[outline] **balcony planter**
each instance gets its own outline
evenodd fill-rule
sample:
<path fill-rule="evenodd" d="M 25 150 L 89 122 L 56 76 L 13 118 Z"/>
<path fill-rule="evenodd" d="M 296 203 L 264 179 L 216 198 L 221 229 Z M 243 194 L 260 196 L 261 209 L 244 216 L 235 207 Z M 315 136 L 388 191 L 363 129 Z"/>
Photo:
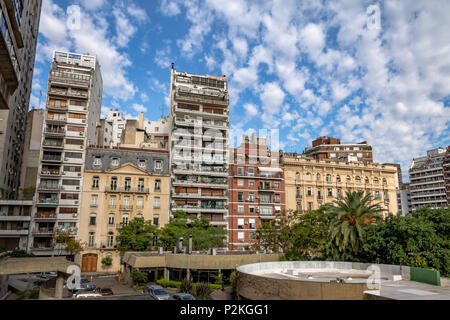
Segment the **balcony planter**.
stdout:
<path fill-rule="evenodd" d="M 112 258 L 110 257 L 106 257 L 102 259 L 101 262 L 103 266 L 104 267 L 106 268 L 112 265 Z"/>

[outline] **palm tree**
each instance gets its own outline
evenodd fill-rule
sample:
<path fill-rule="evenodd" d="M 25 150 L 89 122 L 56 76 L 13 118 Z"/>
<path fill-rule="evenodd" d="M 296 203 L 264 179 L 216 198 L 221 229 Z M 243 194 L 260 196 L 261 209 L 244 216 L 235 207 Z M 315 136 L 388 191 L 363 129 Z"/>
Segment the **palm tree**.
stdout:
<path fill-rule="evenodd" d="M 335 201 L 331 204 L 327 205 L 326 213 L 330 215 L 331 219 L 329 234 L 331 242 L 335 242 L 341 252 L 350 244 L 355 254 L 356 254 L 362 241 L 363 231 L 363 227 L 375 222 L 375 220 L 380 218 L 380 214 L 382 210 L 381 206 L 377 203 L 372 205 L 373 200 L 371 194 L 367 193 L 365 196 L 363 191 L 352 192 L 347 191 L 344 199 Z"/>

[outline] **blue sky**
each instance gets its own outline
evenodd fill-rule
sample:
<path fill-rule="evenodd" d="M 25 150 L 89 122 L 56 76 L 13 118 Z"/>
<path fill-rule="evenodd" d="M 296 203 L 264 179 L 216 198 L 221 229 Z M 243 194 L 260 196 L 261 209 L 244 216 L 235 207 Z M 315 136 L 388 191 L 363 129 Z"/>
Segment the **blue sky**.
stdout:
<path fill-rule="evenodd" d="M 379 162 L 401 162 L 405 174 L 413 157 L 424 155 L 426 150 L 450 144 L 448 124 L 450 119 L 450 1 L 444 1 L 291 1 L 229 1 L 212 0 L 198 1 L 160 0 L 150 1 L 128 0 L 44 0 L 39 36 L 31 106 L 38 106 L 40 90 L 44 100 L 52 50 L 66 50 L 97 55 L 101 65 L 104 83 L 103 112 L 109 108 L 117 108 L 129 117 L 135 118 L 141 110 L 149 120 L 156 120 L 163 111 L 167 115 L 170 74 L 170 63 L 174 62 L 178 71 L 201 74 L 226 75 L 229 81 L 231 106 L 230 126 L 236 132 L 265 129 L 279 130 L 280 149 L 301 152 L 318 136 L 329 135 L 340 138 L 345 142 L 367 141 L 374 146 L 374 159 Z M 379 7 L 380 25 L 371 9 L 373 20 L 369 20 L 367 9 L 371 4 Z M 80 13 L 74 28 L 66 22 L 78 8 Z"/>

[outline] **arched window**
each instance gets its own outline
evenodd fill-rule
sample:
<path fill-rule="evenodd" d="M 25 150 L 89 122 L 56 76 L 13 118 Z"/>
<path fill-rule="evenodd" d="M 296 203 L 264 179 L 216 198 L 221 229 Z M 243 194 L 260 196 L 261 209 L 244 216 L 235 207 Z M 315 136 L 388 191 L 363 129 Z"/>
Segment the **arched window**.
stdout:
<path fill-rule="evenodd" d="M 355 182 L 359 182 L 357 183 L 361 182 L 361 178 L 358 176 L 356 176 L 355 180 L 357 181 Z"/>
<path fill-rule="evenodd" d="M 332 182 L 331 174 L 327 174 L 326 177 L 326 181 L 330 183 L 331 182 Z"/>
<path fill-rule="evenodd" d="M 336 180 L 339 184 L 341 181 L 340 175 L 338 175 L 336 176 Z"/>
<path fill-rule="evenodd" d="M 351 180 L 350 176 L 348 174 L 346 178 L 347 182 L 350 182 Z"/>
<path fill-rule="evenodd" d="M 317 181 L 321 181 L 321 175 L 319 173 L 315 176 L 317 177 Z"/>
<path fill-rule="evenodd" d="M 383 184 L 387 184 L 387 182 L 386 178 L 383 178 Z"/>
<path fill-rule="evenodd" d="M 300 175 L 298 171 L 296 174 L 296 181 L 300 181 Z"/>
<path fill-rule="evenodd" d="M 368 184 L 369 182 L 369 178 L 367 177 L 365 177 L 365 183 Z"/>
<path fill-rule="evenodd" d="M 374 179 L 374 183 L 377 184 L 379 183 L 379 180 L 376 176 Z"/>
<path fill-rule="evenodd" d="M 306 175 L 306 180 L 311 180 L 311 173 L 307 172 Z"/>

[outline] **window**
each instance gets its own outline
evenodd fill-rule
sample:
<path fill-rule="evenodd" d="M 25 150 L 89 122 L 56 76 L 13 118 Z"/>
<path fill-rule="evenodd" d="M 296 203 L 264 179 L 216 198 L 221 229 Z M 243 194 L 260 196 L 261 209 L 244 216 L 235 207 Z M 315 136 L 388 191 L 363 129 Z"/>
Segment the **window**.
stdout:
<path fill-rule="evenodd" d="M 357 153 L 357 157 L 360 158 L 364 157 L 363 156 L 363 154 L 361 153 Z"/>
<path fill-rule="evenodd" d="M 239 176 L 243 176 L 244 174 L 244 168 L 242 167 L 238 167 L 237 170 L 237 175 Z"/>
<path fill-rule="evenodd" d="M 383 178 L 383 184 L 387 184 L 387 182 L 386 178 Z"/>
<path fill-rule="evenodd" d="M 244 202 L 244 193 L 242 192 L 238 192 L 238 202 Z"/>
<path fill-rule="evenodd" d="M 240 179 L 237 180 L 237 185 L 241 187 L 244 186 L 244 180 Z"/>
<path fill-rule="evenodd" d="M 296 199 L 301 199 L 301 192 L 300 187 L 296 187 Z"/>
<path fill-rule="evenodd" d="M 248 176 L 254 176 L 254 168 L 253 167 L 249 167 L 248 170 Z"/>
<path fill-rule="evenodd" d="M 355 178 L 356 182 L 360 183 L 361 181 L 361 180 L 360 176 L 356 176 Z"/>
<path fill-rule="evenodd" d="M 139 165 L 138 163 L 139 168 L 144 169 L 146 168 L 146 160 L 139 160 Z"/>
<path fill-rule="evenodd" d="M 154 207 L 155 209 L 159 209 L 160 207 L 160 199 L 159 197 L 155 197 L 154 200 Z"/>
<path fill-rule="evenodd" d="M 153 218 L 153 225 L 158 226 L 159 226 L 159 215 L 154 215 Z"/>
<path fill-rule="evenodd" d="M 300 176 L 299 172 L 296 172 L 296 181 L 300 181 Z"/>
<path fill-rule="evenodd" d="M 317 181 L 319 181 L 320 183 L 321 179 L 321 175 L 319 173 L 315 176 L 317 177 Z"/>
<path fill-rule="evenodd" d="M 125 225 L 127 225 L 129 221 L 129 217 L 128 214 L 124 214 L 122 217 L 122 223 Z"/>
<path fill-rule="evenodd" d="M 89 234 L 88 247 L 90 248 L 92 248 L 96 245 L 94 244 L 95 238 L 95 234 L 94 232 L 90 232 Z"/>
<path fill-rule="evenodd" d="M 253 192 L 249 192 L 249 194 L 248 201 L 250 202 L 254 202 L 255 200 L 255 193 Z"/>
<path fill-rule="evenodd" d="M 306 180 L 311 180 L 311 173 L 307 172 L 305 176 L 306 176 Z"/>
<path fill-rule="evenodd" d="M 330 153 L 330 158 L 336 158 L 336 153 Z"/>
<path fill-rule="evenodd" d="M 348 175 L 347 174 L 346 181 L 348 182 L 352 181 L 351 180 L 350 176 Z"/>
<path fill-rule="evenodd" d="M 255 185 L 254 181 L 252 180 L 251 179 L 248 183 L 249 188 L 250 187 L 254 187 Z"/>
<path fill-rule="evenodd" d="M 108 218 L 108 225 L 114 225 L 115 219 L 115 218 L 114 214 L 110 214 Z"/>
<path fill-rule="evenodd" d="M 336 182 L 340 183 L 341 181 L 340 175 L 337 175 L 336 178 Z"/>
<path fill-rule="evenodd" d="M 339 201 L 342 197 L 342 190 L 341 189 L 337 189 L 337 197 Z"/>
<path fill-rule="evenodd" d="M 119 158 L 118 158 L 115 157 L 111 159 L 111 166 L 112 166 L 114 167 L 119 166 Z"/>
<path fill-rule="evenodd" d="M 255 240 L 256 238 L 256 233 L 254 232 L 250 232 L 249 235 L 249 239 L 251 240 Z"/>
<path fill-rule="evenodd" d="M 244 229 L 244 219 L 238 219 L 238 229 Z"/>
<path fill-rule="evenodd" d="M 111 180 L 111 190 L 114 191 L 117 189 L 117 181 L 118 181 L 117 177 L 112 177 Z"/>
<path fill-rule="evenodd" d="M 117 196 L 114 195 L 110 196 L 109 207 L 111 208 L 115 208 L 116 204 L 116 197 Z"/>
<path fill-rule="evenodd" d="M 109 232 L 107 238 L 107 247 L 113 247 L 114 241 L 114 236 L 113 232 Z"/>
<path fill-rule="evenodd" d="M 251 206 L 249 208 L 249 213 L 255 213 L 255 207 Z"/>
<path fill-rule="evenodd" d="M 90 216 L 89 225 L 94 226 L 96 225 L 96 214 L 90 214 Z"/>
<path fill-rule="evenodd" d="M 138 190 L 139 192 L 143 192 L 144 190 L 144 178 L 139 178 L 138 181 Z"/>
<path fill-rule="evenodd" d="M 384 195 L 384 200 L 387 204 L 389 201 L 389 199 L 388 194 L 385 190 Z"/>
<path fill-rule="evenodd" d="M 162 161 L 160 160 L 155 160 L 154 163 L 154 170 L 157 171 L 161 171 L 162 169 Z"/>
<path fill-rule="evenodd" d="M 312 196 L 313 194 L 313 192 L 312 187 L 307 187 L 307 196 Z"/>
<path fill-rule="evenodd" d="M 98 189 L 99 187 L 99 178 L 98 176 L 94 176 L 93 178 L 92 187 L 94 189 Z"/>
<path fill-rule="evenodd" d="M 280 194 L 275 194 L 274 197 L 274 202 L 276 203 L 280 203 L 281 202 L 280 198 Z"/>
<path fill-rule="evenodd" d="M 238 232 L 238 240 L 240 241 L 244 241 L 244 232 Z"/>
<path fill-rule="evenodd" d="M 238 206 L 238 213 L 244 213 L 244 206 Z"/>
<path fill-rule="evenodd" d="M 299 214 L 300 213 L 302 212 L 302 208 L 300 203 L 297 203 L 296 210 Z"/>
<path fill-rule="evenodd" d="M 249 229 L 256 229 L 256 224 L 255 219 L 249 219 Z"/>
<path fill-rule="evenodd" d="M 322 198 L 322 194 L 321 190 L 322 192 L 321 188 L 318 188 L 317 191 L 317 195 L 318 199 L 322 199 L 323 197 Z"/>
<path fill-rule="evenodd" d="M 83 154 L 81 153 L 69 152 L 65 152 L 65 157 L 68 158 L 78 159 L 82 159 Z"/>
<path fill-rule="evenodd" d="M 161 181 L 160 179 L 156 179 L 155 182 L 155 188 L 154 186 L 155 191 L 160 191 L 161 189 Z"/>
<path fill-rule="evenodd" d="M 129 196 L 125 196 L 124 198 L 124 202 L 123 207 L 127 209 L 130 208 L 130 198 Z"/>
<path fill-rule="evenodd" d="M 91 198 L 91 202 L 90 206 L 93 207 L 97 207 L 98 203 L 98 195 L 92 195 Z"/>
<path fill-rule="evenodd" d="M 79 186 L 80 184 L 80 180 L 71 180 L 63 179 L 62 181 L 62 185 L 69 186 Z"/>
<path fill-rule="evenodd" d="M 380 191 L 375 191 L 375 199 L 381 199 Z"/>
<path fill-rule="evenodd" d="M 307 205 L 307 209 L 308 211 L 312 211 L 313 209 L 313 203 L 312 202 L 308 202 Z"/>
<path fill-rule="evenodd" d="M 329 197 L 333 197 L 333 189 L 332 188 L 328 188 L 327 191 L 327 196 Z"/>
<path fill-rule="evenodd" d="M 332 178 L 330 174 L 327 174 L 326 177 L 326 182 L 331 183 L 332 182 Z"/>
<path fill-rule="evenodd" d="M 138 196 L 137 199 L 137 207 L 138 209 L 142 209 L 143 207 L 143 198 L 142 196 Z"/>
<path fill-rule="evenodd" d="M 375 177 L 374 179 L 374 183 L 377 184 L 379 183 L 379 179 Z"/>
<path fill-rule="evenodd" d="M 271 207 L 266 207 L 262 206 L 260 209 L 260 214 L 263 216 L 272 216 L 273 214 L 273 208 Z"/>

